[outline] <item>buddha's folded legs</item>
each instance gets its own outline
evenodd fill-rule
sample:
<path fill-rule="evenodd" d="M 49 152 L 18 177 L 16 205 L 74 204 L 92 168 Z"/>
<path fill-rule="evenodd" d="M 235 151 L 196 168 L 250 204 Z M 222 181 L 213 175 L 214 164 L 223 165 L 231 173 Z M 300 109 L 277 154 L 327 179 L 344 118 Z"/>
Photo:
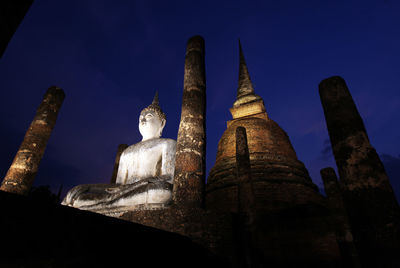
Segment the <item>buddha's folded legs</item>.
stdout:
<path fill-rule="evenodd" d="M 76 186 L 70 191 L 69 191 L 62 204 L 86 210 L 93 210 L 112 209 L 120 207 L 131 207 L 144 204 L 166 204 L 171 200 L 172 194 L 172 184 L 166 181 L 167 177 L 163 176 L 152 177 L 141 180 L 132 184 L 123 185 L 113 184 L 89 184 Z"/>

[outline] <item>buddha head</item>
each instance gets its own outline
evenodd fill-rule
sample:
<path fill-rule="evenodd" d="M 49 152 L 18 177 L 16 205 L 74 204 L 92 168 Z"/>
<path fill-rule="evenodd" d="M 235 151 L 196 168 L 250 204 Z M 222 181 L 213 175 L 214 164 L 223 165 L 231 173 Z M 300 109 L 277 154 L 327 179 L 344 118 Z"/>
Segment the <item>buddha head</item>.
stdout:
<path fill-rule="evenodd" d="M 142 141 L 143 141 L 155 138 L 160 138 L 164 127 L 166 122 L 166 117 L 159 105 L 158 96 L 158 92 L 156 92 L 152 104 L 142 110 L 139 119 L 139 130 L 142 136 Z"/>

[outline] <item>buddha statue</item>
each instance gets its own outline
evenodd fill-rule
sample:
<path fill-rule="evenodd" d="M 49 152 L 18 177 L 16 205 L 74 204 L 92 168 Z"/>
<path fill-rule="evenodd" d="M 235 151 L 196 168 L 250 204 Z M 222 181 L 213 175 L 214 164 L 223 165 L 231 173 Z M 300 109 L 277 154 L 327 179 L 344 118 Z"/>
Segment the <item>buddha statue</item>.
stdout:
<path fill-rule="evenodd" d="M 76 186 L 68 192 L 62 204 L 85 210 L 89 210 L 101 213 L 109 211 L 145 209 L 149 209 L 163 207 L 168 205 L 172 199 L 172 187 L 174 174 L 175 162 L 176 141 L 171 139 L 161 138 L 161 135 L 166 122 L 166 117 L 159 105 L 157 92 L 152 103 L 152 104 L 142 110 L 139 119 L 139 130 L 143 138 L 141 141 L 126 148 L 121 155 L 115 184 L 89 184 Z"/>

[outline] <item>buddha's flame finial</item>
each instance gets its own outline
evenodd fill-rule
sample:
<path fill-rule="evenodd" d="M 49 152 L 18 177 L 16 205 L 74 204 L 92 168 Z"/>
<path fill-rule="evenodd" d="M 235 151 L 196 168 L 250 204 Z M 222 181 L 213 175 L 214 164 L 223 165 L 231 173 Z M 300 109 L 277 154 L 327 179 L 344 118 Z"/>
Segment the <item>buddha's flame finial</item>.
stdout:
<path fill-rule="evenodd" d="M 153 99 L 152 104 L 155 105 L 159 106 L 159 101 L 158 92 L 157 90 Z"/>
<path fill-rule="evenodd" d="M 158 91 L 156 91 L 155 95 L 151 104 L 147 107 L 143 109 L 141 113 L 142 113 L 146 112 L 150 110 L 156 112 L 159 117 L 164 120 L 166 119 L 165 113 L 162 111 L 160 106 L 159 105 Z"/>

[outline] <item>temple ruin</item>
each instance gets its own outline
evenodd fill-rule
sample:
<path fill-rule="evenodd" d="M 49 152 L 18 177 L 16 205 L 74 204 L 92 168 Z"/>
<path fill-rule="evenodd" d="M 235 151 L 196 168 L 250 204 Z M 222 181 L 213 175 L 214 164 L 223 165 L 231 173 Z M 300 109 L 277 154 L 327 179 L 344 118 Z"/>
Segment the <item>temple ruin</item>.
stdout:
<path fill-rule="evenodd" d="M 239 42 L 239 70 L 237 96 L 230 111 L 232 116 L 219 142 L 215 163 L 205 184 L 206 105 L 205 42 L 201 36 L 194 36 L 187 41 L 181 119 L 176 142 L 175 169 L 171 203 L 161 207 L 148 207 L 120 210 L 114 213 L 99 212 L 115 218 L 95 215 L 115 226 L 122 220 L 146 226 L 155 232 L 167 231 L 189 239 L 223 262 L 227 267 L 398 267 L 400 263 L 400 210 L 382 164 L 375 150 L 370 144 L 364 125 L 344 80 L 339 77 L 332 77 L 324 80 L 318 85 L 333 150 L 339 173 L 339 181 L 332 167 L 320 170 L 327 196 L 323 196 L 312 181 L 304 164 L 299 160 L 287 134 L 268 114 L 264 100 L 257 95 L 252 83 L 242 47 Z M 38 109 L 48 111 L 45 120 L 39 111 L 2 185 L 1 190 L 21 194 L 27 193 L 32 184 L 36 168 L 20 174 L 15 171 L 19 166 L 28 165 L 27 161 L 21 158 L 27 144 L 39 144 L 41 149 L 33 157 L 37 167 L 43 154 L 45 143 L 51 131 L 64 96 L 54 86 L 45 97 L 50 106 Z M 110 185 L 115 185 L 120 157 L 129 146 L 119 145 Z M 40 140 L 31 142 L 31 132 L 44 127 L 45 121 L 50 120 L 43 135 L 36 135 Z M 80 215 L 81 211 L 73 208 L 60 207 L 58 211 Z M 179 258 L 181 251 L 173 256 Z M 18 190 L 6 190 L 13 187 Z"/>

